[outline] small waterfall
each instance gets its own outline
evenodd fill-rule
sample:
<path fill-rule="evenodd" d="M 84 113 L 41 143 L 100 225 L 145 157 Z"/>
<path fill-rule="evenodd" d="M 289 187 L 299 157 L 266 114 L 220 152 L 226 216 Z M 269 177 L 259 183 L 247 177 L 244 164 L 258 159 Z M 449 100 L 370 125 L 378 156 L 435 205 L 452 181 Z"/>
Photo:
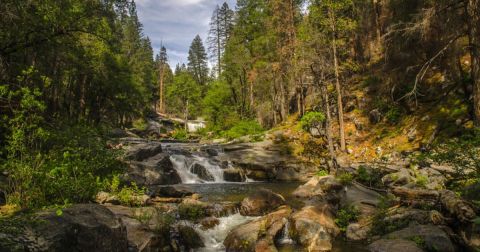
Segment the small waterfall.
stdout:
<path fill-rule="evenodd" d="M 283 220 L 285 223 L 284 228 L 283 228 L 281 236 L 278 241 L 280 245 L 289 245 L 294 244 L 294 242 L 292 238 L 290 237 L 289 230 L 289 222 L 285 217 Z"/>
<path fill-rule="evenodd" d="M 203 252 L 210 252 L 225 251 L 225 247 L 224 247 L 223 243 L 228 234 L 232 229 L 249 221 L 256 219 L 260 217 L 251 217 L 243 216 L 237 212 L 236 214 L 225 217 L 219 218 L 220 223 L 212 229 L 206 230 L 201 230 L 200 227 L 195 228 L 204 241 L 205 247 L 197 250 Z"/>
<path fill-rule="evenodd" d="M 182 155 L 171 155 L 170 159 L 174 167 L 181 179 L 184 184 L 209 183 L 220 183 L 225 182 L 223 176 L 223 169 L 217 164 L 211 162 L 208 158 L 195 155 L 189 157 Z M 206 181 L 200 178 L 198 175 L 191 172 L 191 168 L 196 164 L 201 165 L 214 179 L 214 181 Z"/>

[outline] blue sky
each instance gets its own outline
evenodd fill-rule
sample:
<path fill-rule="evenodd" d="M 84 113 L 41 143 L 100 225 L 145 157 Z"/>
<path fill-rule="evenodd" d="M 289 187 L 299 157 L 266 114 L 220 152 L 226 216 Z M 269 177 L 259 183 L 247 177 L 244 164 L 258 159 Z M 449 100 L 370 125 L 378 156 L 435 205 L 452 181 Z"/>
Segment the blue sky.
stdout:
<path fill-rule="evenodd" d="M 216 5 L 221 5 L 226 1 L 229 5 L 231 9 L 235 9 L 236 0 L 136 0 L 138 15 L 144 27 L 144 32 L 151 40 L 156 54 L 159 49 L 162 42 L 167 49 L 169 59 L 169 63 L 173 69 L 177 63 L 186 63 L 189 46 L 194 37 L 199 34 L 205 43 L 208 34 L 210 18 Z"/>

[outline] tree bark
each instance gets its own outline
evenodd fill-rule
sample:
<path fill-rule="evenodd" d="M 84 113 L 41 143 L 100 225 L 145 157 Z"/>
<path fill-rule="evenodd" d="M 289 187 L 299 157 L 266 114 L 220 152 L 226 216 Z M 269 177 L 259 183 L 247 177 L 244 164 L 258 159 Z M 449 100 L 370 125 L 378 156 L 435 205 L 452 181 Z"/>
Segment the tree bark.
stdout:
<path fill-rule="evenodd" d="M 345 137 L 344 122 L 343 108 L 342 95 L 340 80 L 339 68 L 337 52 L 336 37 L 336 23 L 335 16 L 332 10 L 329 11 L 330 14 L 332 34 L 332 43 L 333 53 L 334 65 L 336 85 L 337 96 L 338 112 L 339 125 L 340 137 L 340 145 L 341 151 L 345 151 L 346 149 Z"/>
<path fill-rule="evenodd" d="M 474 120 L 476 127 L 480 127 L 480 0 L 469 0 L 467 10 L 468 10 L 469 30 L 470 49 L 471 57 L 471 75 L 473 82 L 473 98 Z"/>
<path fill-rule="evenodd" d="M 336 155 L 334 149 L 332 136 L 331 131 L 331 120 L 330 105 L 329 100 L 328 89 L 325 84 L 325 86 L 323 89 L 326 111 L 326 134 L 328 143 L 328 147 L 331 159 L 332 166 L 333 170 L 329 170 L 330 174 L 336 173 L 337 169 L 336 162 Z"/>

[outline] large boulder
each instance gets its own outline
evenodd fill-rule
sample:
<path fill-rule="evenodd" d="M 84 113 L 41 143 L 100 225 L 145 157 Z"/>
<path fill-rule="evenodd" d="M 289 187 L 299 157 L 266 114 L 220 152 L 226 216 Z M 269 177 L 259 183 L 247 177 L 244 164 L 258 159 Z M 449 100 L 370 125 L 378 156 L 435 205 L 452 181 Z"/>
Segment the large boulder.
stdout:
<path fill-rule="evenodd" d="M 423 250 L 417 246 L 417 245 L 414 241 L 398 239 L 381 239 L 374 242 L 368 246 L 369 251 L 372 252 L 423 252 Z"/>
<path fill-rule="evenodd" d="M 179 245 L 188 251 L 188 250 L 197 249 L 205 246 L 203 241 L 197 232 L 190 226 L 187 226 L 181 225 L 177 227 L 177 231 L 179 236 L 178 241 Z"/>
<path fill-rule="evenodd" d="M 125 159 L 129 160 L 138 161 L 142 161 L 151 157 L 155 156 L 160 153 L 162 152 L 162 148 L 161 143 L 144 143 L 140 144 L 138 144 L 128 147 L 130 148 L 127 150 L 125 155 Z"/>
<path fill-rule="evenodd" d="M 227 168 L 229 169 L 225 169 L 224 172 L 223 176 L 225 181 L 232 182 L 244 182 L 246 181 L 246 177 L 244 173 L 241 169 L 231 168 Z"/>
<path fill-rule="evenodd" d="M 335 193 L 343 189 L 343 185 L 336 180 L 334 176 L 316 176 L 312 178 L 308 182 L 303 185 L 299 186 L 292 194 L 296 197 L 301 198 L 312 198 L 318 196 L 322 197 L 329 193 Z"/>
<path fill-rule="evenodd" d="M 387 234 L 384 238 L 389 239 L 398 239 L 415 240 L 420 243 L 429 251 L 455 252 L 455 248 L 449 237 L 446 232 L 441 229 L 437 226 L 429 224 L 430 225 L 411 225 L 404 229 Z"/>
<path fill-rule="evenodd" d="M 121 219 L 127 230 L 128 251 L 137 251 L 141 252 L 158 251 L 172 251 L 171 247 L 170 230 L 171 230 L 170 223 L 166 222 L 158 215 L 158 211 L 155 209 L 150 207 L 133 209 L 125 206 L 107 206 L 117 217 Z"/>
<path fill-rule="evenodd" d="M 392 187 L 399 186 L 403 186 L 414 183 L 416 180 L 412 170 L 404 168 L 401 168 L 399 171 L 385 175 L 382 179 L 382 183 L 387 186 Z"/>
<path fill-rule="evenodd" d="M 197 175 L 200 179 L 207 181 L 213 181 L 215 180 L 213 176 L 206 168 L 206 167 L 198 163 L 194 163 L 190 169 L 190 172 Z"/>
<path fill-rule="evenodd" d="M 0 251 L 128 251 L 127 233 L 125 227 L 122 222 L 109 210 L 101 205 L 91 204 L 82 204 L 80 205 L 75 205 L 60 212 L 50 211 L 38 213 L 36 216 L 37 221 L 30 221 L 31 225 L 29 224 L 18 227 L 17 232 L 0 233 Z"/>
<path fill-rule="evenodd" d="M 274 243 L 274 238 L 280 233 L 287 221 L 288 216 L 291 214 L 292 210 L 290 207 L 283 206 L 276 211 L 255 220 L 246 223 L 235 228 L 229 233 L 224 242 L 226 250 L 234 252 L 241 251 L 247 252 L 254 251 L 276 251 Z"/>
<path fill-rule="evenodd" d="M 252 216 L 260 216 L 272 211 L 276 209 L 280 206 L 285 204 L 285 200 L 284 197 L 269 190 L 265 189 L 261 189 L 242 201 L 240 209 L 240 213 L 243 215 Z"/>
<path fill-rule="evenodd" d="M 161 153 L 143 162 L 130 162 L 129 167 L 123 178 L 127 183 L 135 182 L 139 186 L 165 185 L 178 184 L 182 182 L 180 177 L 174 168 L 172 163 L 168 154 L 164 153 Z"/>
<path fill-rule="evenodd" d="M 297 242 L 309 250 L 307 251 L 330 251 L 332 248 L 332 242 L 336 236 L 340 233 L 340 230 L 335 223 L 333 215 L 329 205 L 325 204 L 320 206 L 306 206 L 299 211 L 293 214 L 291 218 L 293 222 L 294 236 Z"/>

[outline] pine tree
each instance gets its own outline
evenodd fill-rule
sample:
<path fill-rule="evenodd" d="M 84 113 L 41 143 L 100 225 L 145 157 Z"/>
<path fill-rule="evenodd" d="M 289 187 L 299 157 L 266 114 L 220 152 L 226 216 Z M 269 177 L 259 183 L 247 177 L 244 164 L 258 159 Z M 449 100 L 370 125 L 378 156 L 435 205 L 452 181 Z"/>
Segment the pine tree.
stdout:
<path fill-rule="evenodd" d="M 207 60 L 207 56 L 205 48 L 201 39 L 199 35 L 197 35 L 192 42 L 189 50 L 188 61 L 188 70 L 192 75 L 196 82 L 201 86 L 205 87 L 208 79 L 208 72 L 209 72 Z"/>
<path fill-rule="evenodd" d="M 207 41 L 209 51 L 212 57 L 216 62 L 216 68 L 218 78 L 221 74 L 222 70 L 222 64 L 221 60 L 225 51 L 225 47 L 233 28 L 233 22 L 234 12 L 229 7 L 225 1 L 221 8 L 217 5 L 212 15 L 210 26 L 209 36 Z"/>
<path fill-rule="evenodd" d="M 165 47 L 163 46 L 162 46 L 159 54 L 157 64 L 158 64 L 159 84 L 159 112 L 161 113 L 165 113 L 165 77 L 168 61 L 167 51 Z"/>

